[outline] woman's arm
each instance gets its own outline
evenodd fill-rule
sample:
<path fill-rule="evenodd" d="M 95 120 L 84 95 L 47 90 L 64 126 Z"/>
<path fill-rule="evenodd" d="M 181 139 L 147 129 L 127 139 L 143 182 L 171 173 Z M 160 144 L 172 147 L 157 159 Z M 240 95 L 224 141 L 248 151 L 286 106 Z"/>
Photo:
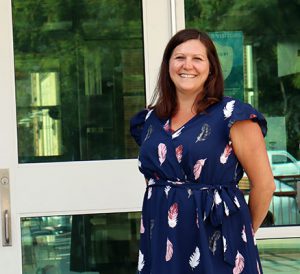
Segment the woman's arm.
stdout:
<path fill-rule="evenodd" d="M 230 133 L 234 152 L 242 165 L 250 181 L 250 185 L 249 206 L 254 232 L 256 232 L 262 223 L 268 211 L 269 207 L 275 187 L 274 179 L 269 162 L 263 137 L 262 133 L 258 124 L 249 120 L 244 121 L 237 121 L 232 127 Z"/>

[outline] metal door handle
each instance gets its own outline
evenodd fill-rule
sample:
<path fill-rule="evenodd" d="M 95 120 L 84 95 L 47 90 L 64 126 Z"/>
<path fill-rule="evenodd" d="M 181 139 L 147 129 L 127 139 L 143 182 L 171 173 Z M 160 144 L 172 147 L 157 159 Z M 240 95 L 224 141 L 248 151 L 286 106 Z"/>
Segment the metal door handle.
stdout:
<path fill-rule="evenodd" d="M 8 210 L 5 210 L 4 213 L 4 239 L 6 244 L 9 244 L 10 242 L 10 237 L 9 233 L 10 235 L 9 230 L 10 232 L 9 225 L 9 214 Z"/>
<path fill-rule="evenodd" d="M 11 213 L 10 206 L 10 189 L 9 174 L 8 169 L 0 169 L 0 203 L 1 215 L 0 213 L 2 225 L 2 245 L 5 246 L 10 246 L 12 245 L 11 240 L 11 220 L 10 211 Z"/>

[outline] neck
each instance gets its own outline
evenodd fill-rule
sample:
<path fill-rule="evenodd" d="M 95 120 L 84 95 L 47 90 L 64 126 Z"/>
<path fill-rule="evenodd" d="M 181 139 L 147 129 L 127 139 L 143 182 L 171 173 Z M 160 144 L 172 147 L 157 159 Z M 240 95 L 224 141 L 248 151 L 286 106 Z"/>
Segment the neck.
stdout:
<path fill-rule="evenodd" d="M 196 113 L 194 105 L 196 99 L 198 95 L 198 92 L 197 94 L 189 95 L 184 94 L 180 93 L 177 93 L 178 107 L 178 112 L 185 113 L 191 113 L 195 114 Z"/>
<path fill-rule="evenodd" d="M 194 102 L 178 102 L 178 108 L 177 113 L 183 113 L 187 114 L 192 113 L 190 114 L 195 114 L 194 106 Z"/>

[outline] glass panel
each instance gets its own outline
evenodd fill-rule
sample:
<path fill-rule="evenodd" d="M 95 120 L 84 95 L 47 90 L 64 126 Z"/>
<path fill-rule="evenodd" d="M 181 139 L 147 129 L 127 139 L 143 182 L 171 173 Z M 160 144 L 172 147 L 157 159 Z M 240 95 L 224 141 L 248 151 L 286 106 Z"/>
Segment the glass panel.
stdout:
<path fill-rule="evenodd" d="M 12 0 L 16 89 L 19 163 L 40 162 L 91 160 L 133 158 L 137 156 L 137 147 L 129 134 L 129 120 L 132 115 L 145 106 L 142 16 L 141 0 L 113 0 L 109 1 L 97 0 L 76 1 L 50 0 L 37 1 L 33 0 Z"/>
<path fill-rule="evenodd" d="M 265 274 L 281 273 L 288 274 L 293 274 L 300 273 L 300 238 L 295 239 L 281 239 L 259 240 L 257 241 L 264 273 Z"/>
<path fill-rule="evenodd" d="M 185 9 L 186 27 L 193 27 L 207 31 L 215 42 L 220 58 L 225 80 L 225 94 L 240 99 L 251 104 L 265 115 L 268 122 L 268 134 L 266 138 L 266 145 L 277 188 L 270 206 L 268 217 L 265 221 L 265 225 L 279 225 L 300 224 L 300 145 L 299 141 L 300 131 L 299 123 L 300 119 L 300 30 L 300 18 L 298 12 L 299 5 L 294 1 L 287 1 L 281 0 L 273 1 L 235 0 L 226 1 L 212 0 L 185 0 Z M 244 178 L 240 185 L 247 195 L 249 188 L 248 178 Z"/>
<path fill-rule="evenodd" d="M 83 273 L 88 274 L 92 273 L 111 274 L 129 274 L 136 273 L 139 236 L 140 216 L 139 212 L 121 213 L 99 214 L 84 215 L 62 216 L 23 218 L 21 220 L 22 244 L 22 258 L 23 274 L 62 274 Z"/>

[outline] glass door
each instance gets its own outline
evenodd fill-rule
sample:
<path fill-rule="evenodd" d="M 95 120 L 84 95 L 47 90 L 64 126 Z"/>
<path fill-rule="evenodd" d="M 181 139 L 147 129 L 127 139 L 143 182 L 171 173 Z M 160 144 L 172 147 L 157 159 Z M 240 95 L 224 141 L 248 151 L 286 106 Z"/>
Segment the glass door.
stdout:
<path fill-rule="evenodd" d="M 198 28 L 209 33 L 217 48 L 219 54 L 225 81 L 225 95 L 234 97 L 251 104 L 266 116 L 268 123 L 268 133 L 265 141 L 271 166 L 273 171 L 276 188 L 269 210 L 262 227 L 258 230 L 256 235 L 264 269 L 264 273 L 299 273 L 300 210 L 300 176 L 299 123 L 300 59 L 299 55 L 300 43 L 299 17 L 297 11 L 300 5 L 293 1 L 259 1 L 234 0 L 228 1 L 185 0 L 182 12 L 185 16 L 185 26 L 189 28 Z M 247 176 L 240 181 L 240 188 L 244 190 L 246 198 L 249 192 L 249 181 Z"/>
<path fill-rule="evenodd" d="M 61 274 L 76 273 L 134 273 L 136 268 L 140 210 L 144 188 L 144 181 L 137 169 L 137 149 L 128 132 L 129 119 L 137 111 L 144 108 L 154 88 L 163 48 L 171 34 L 171 15 L 170 2 L 155 0 L 110 1 L 14 0 L 1 2 L 0 17 L 1 32 L 0 37 L 0 62 L 1 101 L 0 116 L 2 128 L 0 147 L 0 179 L 6 190 L 1 192 L 1 215 L 0 269 L 5 269 L 6 274 L 29 273 L 57 273 Z M 161 19 L 153 21 L 159 13 Z"/>
<path fill-rule="evenodd" d="M 234 97 L 251 104 L 266 116 L 268 123 L 268 133 L 266 137 L 266 146 L 276 185 L 276 190 L 264 226 L 274 227 L 291 225 L 300 227 L 300 196 L 299 191 L 300 169 L 300 161 L 299 140 L 296 140 L 299 135 L 298 123 L 299 119 L 299 105 L 298 107 L 300 85 L 298 80 L 300 75 L 299 62 L 299 29 L 294 27 L 299 24 L 299 19 L 295 10 L 297 4 L 290 2 L 279 1 L 270 5 L 251 4 L 247 1 L 232 1 L 221 4 L 217 1 L 185 0 L 185 19 L 186 27 L 203 29 L 209 33 L 216 46 L 219 54 L 225 81 L 225 95 Z M 247 195 L 249 188 L 248 179 L 244 178 L 241 185 Z M 275 20 L 275 25 L 264 25 L 266 18 Z M 249 26 L 248 22 L 249 18 L 256 18 L 255 22 Z"/>

